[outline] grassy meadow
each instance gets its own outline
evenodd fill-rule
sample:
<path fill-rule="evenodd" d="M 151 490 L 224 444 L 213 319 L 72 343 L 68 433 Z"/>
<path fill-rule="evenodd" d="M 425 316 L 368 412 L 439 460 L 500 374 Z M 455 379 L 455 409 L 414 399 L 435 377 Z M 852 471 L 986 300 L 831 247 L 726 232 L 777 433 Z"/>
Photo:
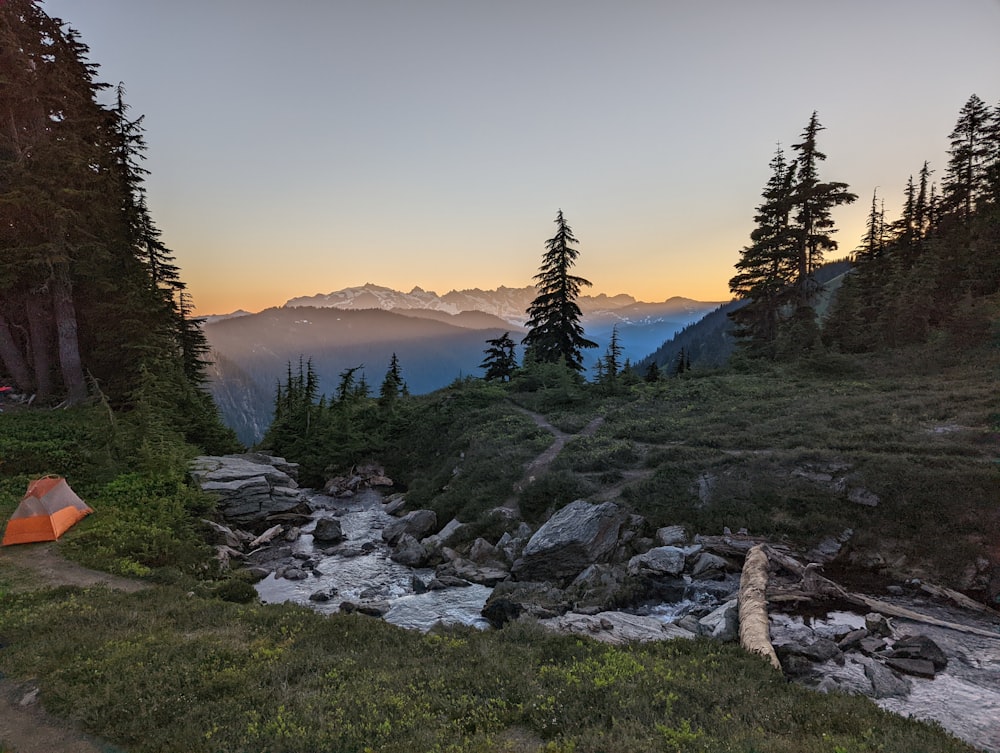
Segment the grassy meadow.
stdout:
<path fill-rule="evenodd" d="M 699 640 L 619 647 L 549 634 L 529 622 L 490 632 L 446 628 L 423 636 L 359 615 L 322 616 L 300 607 L 256 604 L 246 582 L 214 570 L 199 522 L 212 503 L 185 482 L 182 462 L 195 448 L 169 447 L 172 465 L 133 454 L 105 411 L 90 409 L 0 415 L 0 517 L 8 517 L 31 476 L 60 472 L 98 512 L 70 531 L 58 545 L 64 555 L 99 569 L 146 579 L 150 588 L 130 594 L 99 588 L 36 588 L 0 553 L 0 671 L 9 681 L 38 683 L 46 709 L 127 751 L 438 751 L 573 752 L 709 751 L 829 753 L 973 750 L 938 728 L 884 713 L 864 698 L 802 690 L 738 647 Z M 610 391 L 564 381 L 501 387 L 467 379 L 435 394 L 409 398 L 403 423 L 411 429 L 382 441 L 376 456 L 408 491 L 411 507 L 427 506 L 475 523 L 478 534 L 499 535 L 500 522 L 486 513 L 514 496 L 526 519 L 537 521 L 572 498 L 620 498 L 655 525 L 680 524 L 703 534 L 741 528 L 806 546 L 850 526 L 852 552 L 859 562 L 880 562 L 888 571 L 921 573 L 948 585 L 1000 535 L 996 503 L 1000 420 L 994 388 L 1000 353 L 992 344 L 957 356 L 943 345 L 878 358 L 826 356 L 811 362 L 687 374 L 652 384 L 623 385 Z M 575 434 L 599 415 L 603 420 L 592 436 L 572 438 L 546 473 L 515 495 L 525 464 L 553 441 L 518 406 L 539 412 L 564 432 Z M 876 507 L 859 506 L 793 472 L 832 466 L 880 498 Z"/>

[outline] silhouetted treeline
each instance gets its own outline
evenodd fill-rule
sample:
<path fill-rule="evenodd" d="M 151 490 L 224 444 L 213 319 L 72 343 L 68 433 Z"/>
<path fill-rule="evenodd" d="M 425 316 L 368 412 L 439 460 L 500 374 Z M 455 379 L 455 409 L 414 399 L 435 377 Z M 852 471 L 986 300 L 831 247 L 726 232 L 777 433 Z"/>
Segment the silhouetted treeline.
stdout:
<path fill-rule="evenodd" d="M 142 117 L 130 118 L 121 85 L 114 93 L 111 106 L 98 102 L 99 93 L 110 87 L 96 80 L 96 66 L 87 60 L 88 49 L 74 30 L 46 14 L 35 0 L 8 0 L 0 4 L 0 300 L 0 378 L 42 403 L 76 404 L 97 393 L 124 409 L 170 402 L 170 416 L 190 440 L 206 445 L 224 436 L 207 393 L 200 389 L 207 346 L 170 250 L 163 244 L 146 202 Z"/>

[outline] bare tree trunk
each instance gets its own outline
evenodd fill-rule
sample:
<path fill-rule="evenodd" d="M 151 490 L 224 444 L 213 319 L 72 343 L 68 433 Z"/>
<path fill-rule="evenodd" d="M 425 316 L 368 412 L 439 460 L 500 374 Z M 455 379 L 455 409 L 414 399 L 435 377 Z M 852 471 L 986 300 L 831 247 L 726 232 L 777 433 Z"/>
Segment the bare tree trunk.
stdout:
<path fill-rule="evenodd" d="M 37 398 L 41 401 L 46 401 L 53 395 L 54 389 L 52 374 L 52 355 L 53 351 L 51 334 L 52 324 L 50 312 L 45 303 L 46 291 L 28 291 L 25 297 L 25 309 L 27 314 L 30 345 L 30 355 L 34 370 Z"/>
<path fill-rule="evenodd" d="M 769 622 L 767 610 L 766 590 L 768 579 L 768 558 L 763 545 L 756 545 L 747 554 L 742 572 L 738 596 L 740 626 L 739 631 L 741 645 L 745 650 L 763 656 L 777 669 L 782 670 L 769 636 Z"/>
<path fill-rule="evenodd" d="M 0 361 L 19 389 L 24 392 L 32 392 L 34 388 L 34 381 L 32 377 L 30 366 L 18 346 L 11 332 L 7 319 L 0 312 Z"/>
<path fill-rule="evenodd" d="M 87 398 L 87 387 L 79 347 L 78 330 L 74 300 L 72 296 L 72 288 L 65 262 L 55 266 L 52 284 L 53 313 L 55 317 L 58 340 L 58 351 L 63 380 L 69 404 L 78 404 Z"/>

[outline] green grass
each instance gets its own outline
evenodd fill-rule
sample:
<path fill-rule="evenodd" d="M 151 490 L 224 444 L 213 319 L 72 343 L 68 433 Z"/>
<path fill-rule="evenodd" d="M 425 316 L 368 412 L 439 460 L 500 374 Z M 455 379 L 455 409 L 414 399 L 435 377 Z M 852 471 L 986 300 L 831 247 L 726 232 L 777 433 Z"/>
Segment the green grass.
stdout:
<path fill-rule="evenodd" d="M 27 592 L 19 573 L 0 569 L 0 673 L 38 682 L 47 709 L 130 751 L 417 751 L 482 752 L 755 751 L 836 753 L 840 751 L 970 751 L 937 728 L 884 713 L 864 698 L 816 694 L 788 683 L 763 662 L 733 647 L 699 640 L 614 648 L 520 624 L 489 634 L 459 628 L 420 636 L 359 615 L 323 617 L 303 608 L 235 603 L 248 597 L 246 582 L 213 579 L 197 519 L 210 512 L 207 500 L 185 483 L 182 467 L 146 466 L 112 444 L 107 415 L 89 410 L 5 415 L 0 422 L 0 515 L 13 510 L 30 477 L 60 472 L 99 512 L 68 532 L 62 550 L 94 566 L 125 574 L 146 574 L 155 585 L 136 594 L 66 588 Z M 854 527 L 853 554 L 881 551 L 910 572 L 927 573 L 945 583 L 1000 534 L 996 502 L 1000 425 L 994 383 L 1000 362 L 996 348 L 928 363 L 927 350 L 895 353 L 889 358 L 839 359 L 828 374 L 820 363 L 690 375 L 654 385 L 639 385 L 611 398 L 543 371 L 551 387 L 513 394 L 518 403 L 542 411 L 565 432 L 577 432 L 598 415 L 606 420 L 593 437 L 572 439 L 551 468 L 519 495 L 523 514 L 537 524 L 564 502 L 621 489 L 622 499 L 656 525 L 675 523 L 710 534 L 727 525 L 804 543 Z M 410 507 L 428 506 L 499 536 L 498 522 L 483 513 L 507 500 L 526 465 L 553 440 L 510 403 L 508 389 L 468 380 L 402 405 L 383 459 L 393 477 L 407 486 Z M 790 472 L 804 465 L 847 464 L 851 480 L 880 496 L 878 507 L 860 507 Z M 698 493 L 704 482 L 714 489 L 708 502 Z M 946 546 L 926 547 L 929 532 Z M 188 449 L 176 446 L 167 454 L 182 458 Z"/>
<path fill-rule="evenodd" d="M 134 752 L 309 751 L 553 751 L 641 753 L 645 751 L 786 751 L 831 753 L 836 750 L 925 751 L 970 751 L 941 730 L 882 712 L 866 699 L 836 694 L 822 696 L 790 684 L 764 662 L 731 646 L 702 640 L 619 647 L 550 634 L 528 623 L 489 633 L 458 629 L 422 635 L 357 615 L 323 616 L 291 606 L 242 606 L 194 597 L 170 588 L 158 587 L 131 595 L 103 590 L 62 589 L 5 597 L 0 616 L 0 669 L 14 677 L 33 677 L 41 682 L 43 703 L 56 715 L 80 722 L 86 730 Z"/>

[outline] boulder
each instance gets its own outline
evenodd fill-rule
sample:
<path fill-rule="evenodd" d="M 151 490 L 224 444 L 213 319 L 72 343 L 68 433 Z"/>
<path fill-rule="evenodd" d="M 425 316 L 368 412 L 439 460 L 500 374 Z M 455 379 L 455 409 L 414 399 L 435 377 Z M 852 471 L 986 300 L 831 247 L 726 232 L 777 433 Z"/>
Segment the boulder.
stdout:
<path fill-rule="evenodd" d="M 294 511 L 305 508 L 305 501 L 294 477 L 288 471 L 294 472 L 298 467 L 281 459 L 259 454 L 248 455 L 202 456 L 194 459 L 189 466 L 190 474 L 203 490 L 216 498 L 219 512 L 230 521 L 250 526 L 263 524 L 270 515 Z"/>
<path fill-rule="evenodd" d="M 865 627 L 872 636 L 884 637 L 888 637 L 892 635 L 892 630 L 887 618 L 879 613 L 873 612 L 865 615 Z"/>
<path fill-rule="evenodd" d="M 341 542 L 346 538 L 341 525 L 340 521 L 335 518 L 325 517 L 318 518 L 312 533 L 314 541 L 322 545 Z"/>
<path fill-rule="evenodd" d="M 639 616 L 621 612 L 607 611 L 594 615 L 570 613 L 558 617 L 540 620 L 540 624 L 548 629 L 564 634 L 583 635 L 605 643 L 621 644 L 680 638 L 694 639 L 694 634 L 682 628 L 664 623 L 654 618 Z"/>
<path fill-rule="evenodd" d="M 643 575 L 655 577 L 666 575 L 675 576 L 683 572 L 686 562 L 686 550 L 675 546 L 660 546 L 634 557 L 629 560 L 627 569 L 629 574 L 634 576 Z"/>
<path fill-rule="evenodd" d="M 704 617 L 699 620 L 703 634 L 724 642 L 735 641 L 739 636 L 739 623 L 738 600 L 733 599 L 723 604 Z"/>
<path fill-rule="evenodd" d="M 681 526 L 666 526 L 657 530 L 655 534 L 655 540 L 659 546 L 671 546 L 682 545 L 688 541 L 688 536 L 686 530 Z"/>
<path fill-rule="evenodd" d="M 416 538 L 409 534 L 403 533 L 396 541 L 394 550 L 390 556 L 390 560 L 409 567 L 421 567 L 426 564 L 428 557 L 427 549 Z"/>
<path fill-rule="evenodd" d="M 479 564 L 460 557 L 456 558 L 436 567 L 436 576 L 440 578 L 445 577 L 453 577 L 490 587 L 508 579 L 509 571 L 500 563 Z"/>
<path fill-rule="evenodd" d="M 560 616 L 572 608 L 569 599 L 563 590 L 543 582 L 504 581 L 497 585 L 485 603 L 482 614 L 493 627 L 500 628 L 507 622 L 523 615 L 544 619 Z"/>
<path fill-rule="evenodd" d="M 935 674 L 935 666 L 931 661 L 922 659 L 894 658 L 889 657 L 885 661 L 887 666 L 897 670 L 905 674 L 928 678 L 933 678 Z"/>
<path fill-rule="evenodd" d="M 904 697 L 909 694 L 911 685 L 909 681 L 896 675 L 888 668 L 877 661 L 868 660 L 864 667 L 864 673 L 871 683 L 872 687 L 872 697 L 879 699 L 890 697 Z"/>
<path fill-rule="evenodd" d="M 838 641 L 838 648 L 842 651 L 848 651 L 860 647 L 862 640 L 870 636 L 866 628 L 859 628 L 849 632 Z"/>
<path fill-rule="evenodd" d="M 454 538 L 464 530 L 468 526 L 453 518 L 438 532 L 422 540 L 422 544 L 430 550 L 435 550 L 450 545 Z"/>
<path fill-rule="evenodd" d="M 343 601 L 340 606 L 340 611 L 346 613 L 355 613 L 376 617 L 382 617 L 389 611 L 391 604 L 386 600 L 374 599 L 357 602 Z"/>
<path fill-rule="evenodd" d="M 898 659 L 910 659 L 930 661 L 938 672 L 947 666 L 948 660 L 942 649 L 929 637 L 921 634 L 905 636 L 895 641 L 888 655 L 889 658 Z"/>
<path fill-rule="evenodd" d="M 405 534 L 409 535 L 419 541 L 429 535 L 437 526 L 437 516 L 434 511 L 425 509 L 412 511 L 386 525 L 382 532 L 382 538 L 391 545 L 395 545 L 398 540 Z"/>
<path fill-rule="evenodd" d="M 567 583 L 592 563 L 606 562 L 617 547 L 619 534 L 625 515 L 619 505 L 609 501 L 596 506 L 583 500 L 577 500 L 557 511 L 530 539 L 511 570 L 518 580 Z"/>
<path fill-rule="evenodd" d="M 708 552 L 701 552 L 695 556 L 694 563 L 691 568 L 691 574 L 694 578 L 703 579 L 708 579 L 721 578 L 727 570 L 731 569 L 729 562 L 724 558 Z"/>
<path fill-rule="evenodd" d="M 573 603 L 573 610 L 579 612 L 610 610 L 633 604 L 644 595 L 645 591 L 642 583 L 629 576 L 622 565 L 595 564 L 588 567 L 573 580 L 566 590 Z"/>

